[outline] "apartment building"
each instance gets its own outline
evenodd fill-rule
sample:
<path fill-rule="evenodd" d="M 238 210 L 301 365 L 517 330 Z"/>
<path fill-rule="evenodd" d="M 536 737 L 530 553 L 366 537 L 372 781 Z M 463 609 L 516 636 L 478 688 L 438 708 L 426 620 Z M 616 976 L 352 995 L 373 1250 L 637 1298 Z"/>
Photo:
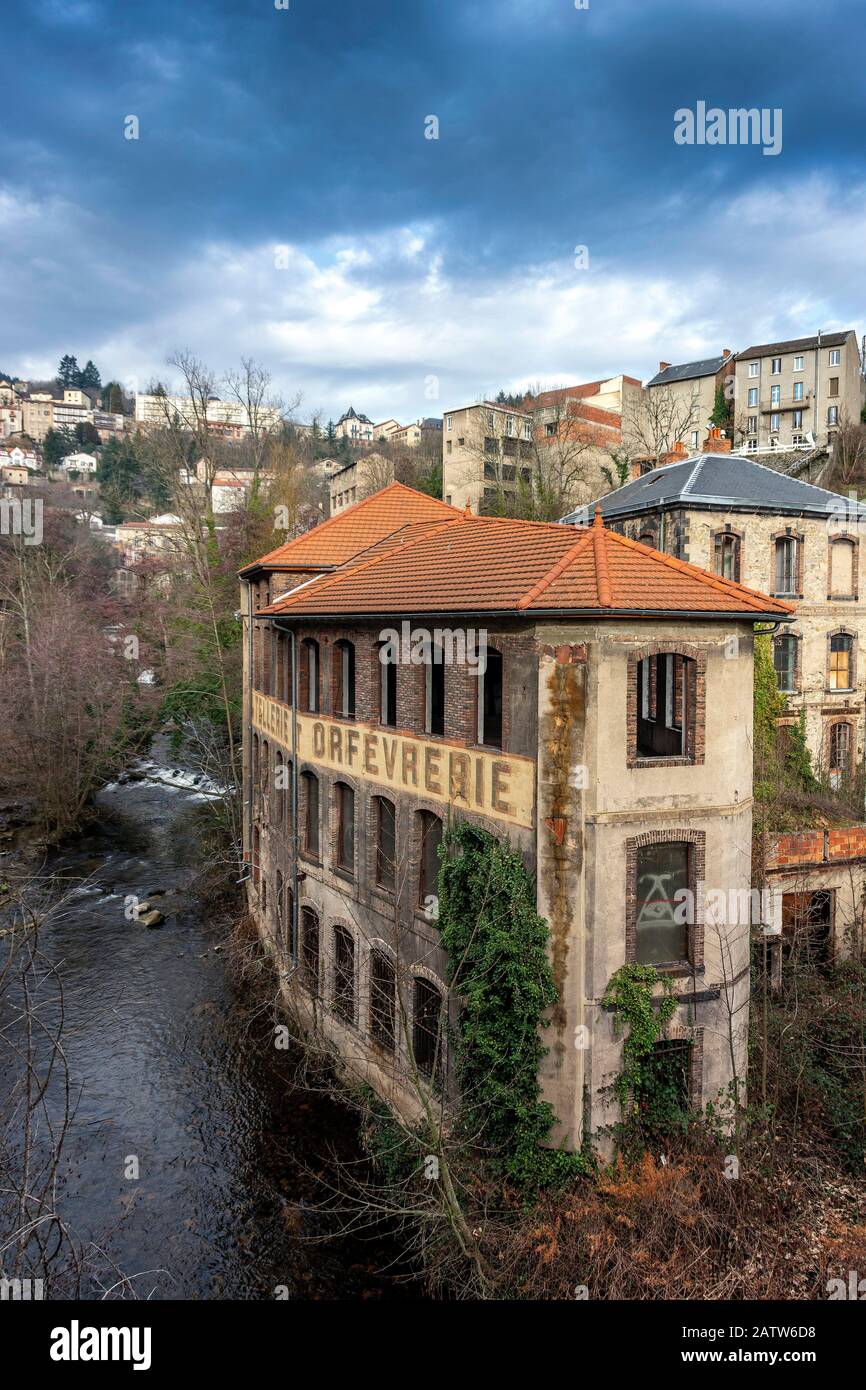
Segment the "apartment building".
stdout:
<path fill-rule="evenodd" d="M 448 412 L 443 416 L 443 496 L 457 506 L 470 505 L 476 512 L 500 492 L 516 491 L 520 482 L 531 487 L 534 477 L 551 470 L 568 477 L 573 502 L 588 501 L 602 490 L 613 466 L 612 459 L 632 437 L 629 423 L 639 412 L 643 388 L 637 378 L 619 376 L 525 396 L 520 409 L 494 402 L 483 402 Z"/>
<path fill-rule="evenodd" d="M 34 393 L 21 400 L 21 430 L 36 443 L 41 443 L 53 427 L 54 411 L 53 401 L 50 393 Z"/>
<path fill-rule="evenodd" d="M 400 427 L 391 435 L 391 442 L 401 446 L 411 448 L 419 448 L 427 441 L 431 441 L 434 446 L 438 448 L 442 433 L 442 420 L 434 417 L 424 417 L 405 426 Z"/>
<path fill-rule="evenodd" d="M 373 433 L 375 441 L 390 440 L 396 432 L 402 428 L 399 422 L 392 418 L 390 418 L 374 426 Z"/>
<path fill-rule="evenodd" d="M 459 818 L 506 842 L 521 855 L 550 933 L 550 960 L 559 997 L 544 1035 L 543 1088 L 559 1119 L 552 1139 L 572 1148 L 618 1117 L 609 1082 L 622 1066 L 622 1033 L 601 1001 L 612 974 L 627 962 L 652 963 L 671 982 L 678 1007 L 662 1046 L 675 1049 L 685 1102 L 700 1108 L 746 1070 L 750 926 L 707 925 L 700 912 L 675 913 L 674 902 L 693 900 L 700 884 L 747 892 L 751 865 L 752 647 L 755 621 L 785 622 L 791 606 L 632 542 L 596 522 L 576 537 L 574 528 L 468 515 L 395 484 L 276 550 L 242 572 L 242 610 L 247 614 L 245 835 L 249 907 L 295 1013 L 349 1074 L 412 1118 L 420 1106 L 413 1071 L 450 1106 L 458 1100 L 451 1041 L 461 1021 L 437 927 L 439 845 L 448 824 Z M 732 632 L 740 641 L 740 660 L 726 658 Z"/>
<path fill-rule="evenodd" d="M 841 423 L 858 424 L 866 395 L 857 338 L 853 329 L 749 347 L 737 354 L 735 369 L 735 440 L 742 452 L 775 448 L 785 449 L 829 445 Z"/>
<path fill-rule="evenodd" d="M 228 401 L 215 397 L 209 397 L 206 408 L 207 425 L 214 431 L 228 438 L 241 439 L 254 427 L 263 431 L 277 430 L 282 422 L 282 417 L 278 409 L 262 407 L 255 411 L 251 419 L 249 409 L 237 401 Z M 179 395 L 152 393 L 136 393 L 134 419 L 142 429 L 164 427 L 167 420 L 178 421 L 182 428 L 196 428 L 196 409 L 192 398 Z"/>
<path fill-rule="evenodd" d="M 394 481 L 394 461 L 375 451 L 360 454 L 349 463 L 333 470 L 328 478 L 329 498 L 329 514 L 333 515 L 378 490 L 386 487 Z"/>
<path fill-rule="evenodd" d="M 724 348 L 718 356 L 680 364 L 660 361 L 658 372 L 646 383 L 644 413 L 638 433 L 646 454 L 655 462 L 660 462 L 662 454 L 675 450 L 679 444 L 690 453 L 697 453 L 713 413 L 717 388 L 734 387 L 734 360 L 730 349 Z"/>
<path fill-rule="evenodd" d="M 605 523 L 627 536 L 703 568 L 721 578 L 761 589 L 792 605 L 793 618 L 774 638 L 774 657 L 779 688 L 786 696 L 791 721 L 805 711 L 806 735 L 815 768 L 836 782 L 856 769 L 864 755 L 866 692 L 866 611 L 860 538 L 866 531 L 866 505 L 806 483 L 739 455 L 712 453 L 658 468 L 599 500 Z"/>
<path fill-rule="evenodd" d="M 498 489 L 516 490 L 518 474 L 528 486 L 533 476 L 533 417 L 530 411 L 485 401 L 447 412 L 444 417 L 443 438 L 443 495 L 446 501 L 461 509 L 468 505 L 475 512 L 481 510 L 484 500 L 496 496 Z"/>

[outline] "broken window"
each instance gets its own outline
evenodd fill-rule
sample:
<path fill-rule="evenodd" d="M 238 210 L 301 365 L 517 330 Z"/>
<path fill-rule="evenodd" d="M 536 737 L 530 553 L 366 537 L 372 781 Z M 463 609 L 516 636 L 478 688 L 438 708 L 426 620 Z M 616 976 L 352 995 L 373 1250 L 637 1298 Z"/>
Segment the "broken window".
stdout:
<path fill-rule="evenodd" d="M 390 958 L 380 951 L 373 950 L 370 957 L 370 1032 L 373 1038 L 388 1050 L 394 1050 L 396 1035 L 395 1027 L 396 1009 L 396 974 L 394 965 Z"/>
<path fill-rule="evenodd" d="M 438 1077 L 442 1068 L 442 1043 L 441 1032 L 442 1010 L 442 996 L 439 990 L 424 978 L 416 977 L 414 985 L 414 1010 L 413 1047 L 415 1062 L 420 1073 L 429 1078 Z"/>
<path fill-rule="evenodd" d="M 333 929 L 333 951 L 334 986 L 333 1003 L 334 1011 L 348 1022 L 353 1022 L 355 1014 L 355 948 L 354 939 L 349 929 L 338 925 Z"/>
<path fill-rule="evenodd" d="M 431 644 L 425 661 L 425 732 L 434 736 L 442 736 L 444 732 L 445 704 L 445 673 L 444 654 L 440 645 Z"/>
<path fill-rule="evenodd" d="M 503 662 L 502 653 L 487 646 L 483 671 L 479 666 L 478 715 L 478 743 L 501 748 L 503 729 Z"/>
<path fill-rule="evenodd" d="M 319 989 L 319 925 L 317 916 L 311 908 L 305 906 L 301 911 L 301 960 L 304 984 L 311 994 L 318 995 Z"/>
<path fill-rule="evenodd" d="M 429 811 L 420 811 L 418 815 L 420 831 L 419 903 L 424 907 L 427 903 L 427 898 L 438 896 L 439 847 L 442 841 L 442 822 L 439 817 Z"/>
<path fill-rule="evenodd" d="M 306 703 L 305 708 L 310 712 L 318 712 L 320 708 L 319 675 L 319 644 L 313 639 L 305 639 L 302 643 L 302 675 L 306 689 Z"/>
<path fill-rule="evenodd" d="M 376 881 L 379 886 L 393 892 L 395 885 L 396 819 L 395 806 L 391 801 L 383 797 L 375 797 L 374 802 L 374 809 L 376 817 Z"/>
<path fill-rule="evenodd" d="M 355 823 L 355 797 L 353 789 L 345 783 L 338 782 L 335 788 L 337 803 L 337 835 L 336 858 L 338 866 L 349 873 L 354 873 Z"/>
<path fill-rule="evenodd" d="M 395 727 L 397 723 L 397 671 L 396 654 L 391 650 L 386 648 L 385 643 L 378 646 L 379 670 L 379 720 L 381 724 L 390 727 Z"/>
<path fill-rule="evenodd" d="M 782 950 L 784 958 L 792 965 L 820 964 L 826 962 L 830 955 L 833 912 L 833 890 L 819 890 L 782 894 Z"/>
<path fill-rule="evenodd" d="M 694 758 L 694 725 L 696 694 L 696 662 L 677 653 L 663 652 L 645 658 L 637 663 L 637 706 L 636 753 L 638 758 Z"/>
<path fill-rule="evenodd" d="M 308 771 L 302 774 L 305 797 L 304 843 L 303 848 L 305 853 L 315 859 L 319 859 L 319 781 L 315 774 Z"/>
<path fill-rule="evenodd" d="M 843 775 L 850 770 L 851 745 L 851 725 L 846 722 L 839 722 L 832 725 L 829 732 L 829 766 L 831 774 Z"/>
<path fill-rule="evenodd" d="M 335 688 L 334 711 L 337 716 L 348 719 L 355 718 L 355 648 L 353 643 L 347 640 L 341 639 L 334 645 L 335 677 Z"/>

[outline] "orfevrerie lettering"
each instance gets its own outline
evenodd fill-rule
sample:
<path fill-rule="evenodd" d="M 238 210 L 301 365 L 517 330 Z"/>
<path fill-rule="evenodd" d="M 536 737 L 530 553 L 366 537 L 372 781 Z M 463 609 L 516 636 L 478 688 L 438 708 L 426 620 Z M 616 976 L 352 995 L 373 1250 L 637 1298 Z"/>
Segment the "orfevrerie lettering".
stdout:
<path fill-rule="evenodd" d="M 528 758 L 476 749 L 466 749 L 401 733 L 390 733 L 364 724 L 336 721 L 303 712 L 296 717 L 299 759 L 335 770 L 339 769 L 398 790 L 411 791 L 450 806 L 528 828 L 532 828 L 535 764 Z M 261 733 L 292 753 L 292 708 L 259 692 L 253 692 L 253 725 Z"/>

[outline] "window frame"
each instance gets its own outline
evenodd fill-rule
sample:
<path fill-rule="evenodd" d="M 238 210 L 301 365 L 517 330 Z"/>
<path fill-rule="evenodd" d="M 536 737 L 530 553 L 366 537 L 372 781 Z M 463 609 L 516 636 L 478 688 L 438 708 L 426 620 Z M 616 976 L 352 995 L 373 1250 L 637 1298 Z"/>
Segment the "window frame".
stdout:
<path fill-rule="evenodd" d="M 626 750 L 626 767 L 634 769 L 670 766 L 694 766 L 703 764 L 705 759 L 706 679 L 706 653 L 697 647 L 677 642 L 658 642 L 645 645 L 628 654 L 626 715 L 627 723 Z M 683 683 L 678 694 L 682 724 L 669 727 L 682 728 L 681 753 L 649 755 L 639 751 L 639 718 L 667 729 L 667 724 L 659 721 L 653 713 L 655 705 L 651 700 L 653 669 L 649 664 L 642 672 L 642 663 L 653 661 L 662 656 L 679 657 L 684 661 L 680 674 Z M 658 681 L 658 666 L 655 670 L 656 690 Z M 665 665 L 664 670 L 669 673 L 672 665 Z M 667 714 L 671 705 L 666 696 Z"/>
<path fill-rule="evenodd" d="M 397 834 L 397 805 L 388 797 L 376 794 L 372 799 L 373 803 L 374 829 L 374 881 L 378 890 L 392 895 L 396 890 Z M 390 835 L 391 843 L 391 851 L 390 860 L 386 854 L 385 839 L 383 832 L 383 811 L 385 807 L 390 808 L 389 812 L 391 823 Z M 389 868 L 383 872 L 385 864 L 389 864 Z"/>
<path fill-rule="evenodd" d="M 331 1007 L 334 1014 L 344 1022 L 354 1026 L 357 1015 L 357 952 L 355 935 L 344 923 L 335 922 L 332 927 L 331 976 Z"/>
<path fill-rule="evenodd" d="M 687 861 L 687 875 L 692 904 L 697 904 L 697 883 L 705 881 L 706 835 L 704 831 L 687 828 L 672 828 L 661 831 L 645 832 L 626 840 L 626 868 L 625 959 L 628 964 L 638 964 L 637 947 L 637 876 L 639 851 L 650 846 L 666 844 L 684 844 L 689 846 Z M 700 921 L 686 923 L 687 956 L 667 962 L 659 962 L 656 966 L 660 973 L 677 976 L 704 972 L 704 924 Z"/>
<path fill-rule="evenodd" d="M 505 749 L 505 664 L 504 655 L 500 649 L 486 645 L 483 668 L 479 666 L 476 679 L 477 684 L 476 733 L 478 746 Z M 498 673 L 498 720 L 494 709 L 492 728 L 488 729 L 488 714 L 487 709 L 489 681 L 491 670 L 491 655 L 494 659 L 493 667 Z M 491 737 L 497 730 L 498 722 L 498 738 Z"/>
<path fill-rule="evenodd" d="M 355 836 L 357 797 L 354 788 L 344 780 L 337 780 L 334 784 L 335 812 L 334 861 L 335 867 L 344 874 L 354 877 L 356 856 L 355 851 Z"/>
<path fill-rule="evenodd" d="M 306 637 L 302 639 L 302 672 L 305 684 L 304 710 L 308 713 L 321 714 L 321 653 L 319 643 L 315 638 Z"/>
<path fill-rule="evenodd" d="M 304 769 L 301 774 L 304 795 L 303 802 L 303 834 L 301 854 L 317 863 L 321 863 L 321 785 L 319 775 L 310 769 Z M 311 790 L 314 786 L 316 795 L 311 795 Z"/>
<path fill-rule="evenodd" d="M 797 636 L 792 633 L 780 633 L 775 635 L 773 642 L 773 663 L 779 692 L 785 694 L 794 694 L 798 692 L 799 649 Z M 784 643 L 788 650 L 787 644 L 790 644 L 790 686 L 783 686 L 780 682 L 780 663 L 776 663 L 776 651 L 782 649 Z"/>
<path fill-rule="evenodd" d="M 334 654 L 333 709 L 334 717 L 347 720 L 354 720 L 356 716 L 357 686 L 356 672 L 357 668 L 355 643 L 347 638 L 340 638 L 334 643 L 333 650 Z"/>
<path fill-rule="evenodd" d="M 431 642 L 425 655 L 424 670 L 424 733 L 431 737 L 445 737 L 446 688 L 444 652 L 441 645 Z M 434 710 L 438 705 L 438 717 L 434 720 Z M 440 659 L 435 660 L 437 652 Z"/>

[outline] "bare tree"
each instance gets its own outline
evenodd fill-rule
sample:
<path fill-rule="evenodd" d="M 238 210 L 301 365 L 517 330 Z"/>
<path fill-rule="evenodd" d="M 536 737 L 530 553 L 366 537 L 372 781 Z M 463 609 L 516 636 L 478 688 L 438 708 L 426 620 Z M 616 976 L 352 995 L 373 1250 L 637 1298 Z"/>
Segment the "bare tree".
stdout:
<path fill-rule="evenodd" d="M 689 433 L 702 428 L 697 383 L 692 383 L 689 392 L 674 390 L 669 383 L 649 388 L 629 399 L 625 408 L 622 433 L 629 439 L 629 452 L 633 458 L 640 457 L 648 461 L 651 467 L 656 467 L 678 442 L 683 443 Z"/>

